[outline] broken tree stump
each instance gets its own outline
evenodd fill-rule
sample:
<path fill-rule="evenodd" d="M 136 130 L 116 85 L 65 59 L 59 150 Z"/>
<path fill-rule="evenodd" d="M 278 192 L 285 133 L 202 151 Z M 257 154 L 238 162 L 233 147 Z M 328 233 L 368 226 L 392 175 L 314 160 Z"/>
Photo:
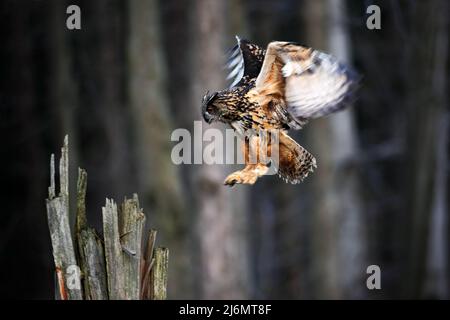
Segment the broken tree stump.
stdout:
<path fill-rule="evenodd" d="M 50 233 L 56 272 L 56 297 L 65 300 L 108 300 L 127 299 L 131 300 L 146 299 L 167 299 L 168 248 L 155 247 L 156 231 L 151 229 L 143 246 L 142 242 L 145 223 L 145 216 L 139 204 L 138 197 L 135 193 L 131 199 L 125 199 L 123 203 L 118 206 L 112 199 L 106 199 L 106 205 L 102 208 L 103 228 L 103 237 L 100 237 L 96 230 L 87 225 L 86 210 L 87 171 L 78 169 L 75 230 L 73 240 L 70 223 L 69 200 L 69 151 L 68 136 L 65 136 L 59 163 L 59 193 L 56 197 L 54 154 L 51 155 L 50 168 L 50 185 L 46 202 L 48 223 Z"/>

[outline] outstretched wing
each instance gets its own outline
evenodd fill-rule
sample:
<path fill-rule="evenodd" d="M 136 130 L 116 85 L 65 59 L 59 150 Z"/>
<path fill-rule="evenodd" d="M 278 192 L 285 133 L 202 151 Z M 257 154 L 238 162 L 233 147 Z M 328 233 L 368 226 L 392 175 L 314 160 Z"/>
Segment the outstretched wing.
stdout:
<path fill-rule="evenodd" d="M 241 39 L 236 35 L 237 43 L 230 51 L 230 54 L 226 65 L 230 72 L 226 80 L 232 80 L 230 88 L 235 86 L 241 81 L 243 77 L 247 76 L 251 79 L 256 78 L 260 72 L 263 63 L 265 52 L 265 50 L 257 45 L 253 44 L 246 40 Z"/>
<path fill-rule="evenodd" d="M 289 114 L 298 119 L 317 118 L 339 110 L 347 106 L 350 99 L 358 84 L 358 78 L 354 72 L 331 56 L 311 48 L 306 48 L 290 42 L 271 42 L 268 46 L 261 71 L 256 80 L 256 88 L 261 95 L 268 97 L 278 96 L 284 99 Z"/>

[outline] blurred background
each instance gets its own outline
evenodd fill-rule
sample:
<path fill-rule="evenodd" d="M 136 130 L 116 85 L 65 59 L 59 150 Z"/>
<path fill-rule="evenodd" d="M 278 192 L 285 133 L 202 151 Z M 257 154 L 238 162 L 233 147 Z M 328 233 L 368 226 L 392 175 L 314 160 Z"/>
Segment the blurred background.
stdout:
<path fill-rule="evenodd" d="M 149 226 L 159 230 L 158 244 L 170 248 L 169 298 L 212 299 L 325 299 L 449 298 L 450 280 L 448 223 L 449 141 L 449 50 L 449 3 L 444 0 L 427 1 L 251 0 L 202 0 L 186 1 L 164 0 L 97 0 L 93 1 L 31 0 L 2 0 L 0 4 L 0 113 L 1 145 L 0 296 L 4 298 L 53 299 L 54 271 L 45 207 L 49 175 L 49 154 L 59 152 L 65 133 L 69 133 L 72 192 L 78 165 L 88 171 L 88 220 L 101 232 L 101 209 L 107 196 L 119 201 L 137 191 Z M 223 187 L 223 179 L 237 167 L 226 165 L 172 165 L 170 133 L 176 128 L 192 129 L 194 120 L 201 120 L 200 107 L 204 90 L 216 90 L 226 86 L 223 66 L 227 49 L 235 45 L 234 34 L 264 46 L 271 40 L 295 41 L 331 53 L 354 66 L 364 79 L 353 109 L 311 122 L 293 136 L 318 159 L 318 169 L 300 185 L 288 185 L 275 176 L 261 178 L 255 186 Z M 72 3 L 81 7 L 81 30 L 66 29 L 66 7 Z M 367 290 L 367 266 L 378 265 L 381 270 L 381 290 Z M 367 29 L 367 6 L 374 4 L 381 8 L 381 29 Z"/>

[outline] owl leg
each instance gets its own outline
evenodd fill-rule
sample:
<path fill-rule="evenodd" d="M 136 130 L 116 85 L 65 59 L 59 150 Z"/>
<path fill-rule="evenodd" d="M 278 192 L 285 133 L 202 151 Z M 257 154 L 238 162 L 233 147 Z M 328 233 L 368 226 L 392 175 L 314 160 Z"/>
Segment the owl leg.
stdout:
<path fill-rule="evenodd" d="M 258 159 L 259 151 L 259 138 L 255 136 L 255 137 L 246 138 L 243 146 L 245 147 L 243 149 L 246 166 L 243 170 L 237 171 L 229 175 L 225 180 L 224 185 L 234 186 L 236 184 L 254 184 L 258 178 L 266 174 L 269 169 L 265 164 L 259 162 L 259 157 Z M 252 163 L 252 159 L 250 155 L 251 150 L 255 156 L 256 154 L 256 163 Z"/>

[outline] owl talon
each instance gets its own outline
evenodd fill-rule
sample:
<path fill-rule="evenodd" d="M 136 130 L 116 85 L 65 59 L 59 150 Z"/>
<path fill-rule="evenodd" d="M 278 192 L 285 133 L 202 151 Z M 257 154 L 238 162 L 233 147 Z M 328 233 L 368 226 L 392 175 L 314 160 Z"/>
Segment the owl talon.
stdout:
<path fill-rule="evenodd" d="M 258 172 L 253 170 L 241 170 L 243 171 L 238 171 L 229 175 L 225 180 L 224 184 L 232 187 L 236 184 L 254 184 L 257 180 L 259 176 Z"/>
<path fill-rule="evenodd" d="M 235 172 L 237 173 L 230 174 L 226 179 L 225 178 L 224 185 L 229 185 L 227 186 L 233 187 L 236 183 L 240 183 L 238 178 L 237 176 L 239 172 Z"/>
<path fill-rule="evenodd" d="M 237 180 L 236 179 L 232 179 L 232 180 L 227 179 L 224 181 L 224 185 L 228 185 L 228 186 L 232 187 L 236 184 Z"/>

